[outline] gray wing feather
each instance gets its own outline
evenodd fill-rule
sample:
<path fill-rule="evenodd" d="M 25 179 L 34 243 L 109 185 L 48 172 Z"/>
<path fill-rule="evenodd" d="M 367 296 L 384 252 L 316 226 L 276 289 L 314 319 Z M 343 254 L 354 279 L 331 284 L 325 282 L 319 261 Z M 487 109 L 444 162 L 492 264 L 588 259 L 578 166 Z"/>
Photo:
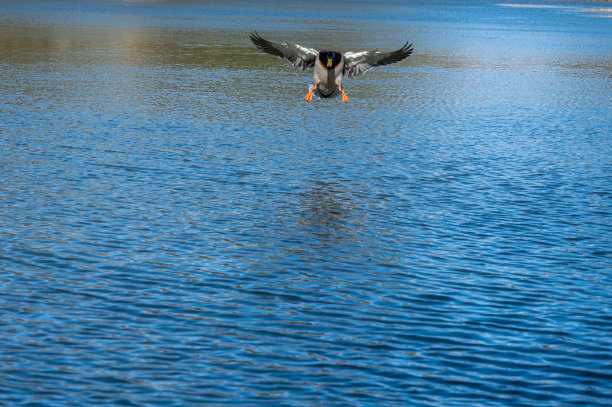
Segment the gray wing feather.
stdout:
<path fill-rule="evenodd" d="M 266 40 L 260 36 L 257 32 L 250 33 L 250 38 L 257 48 L 265 52 L 278 57 L 287 59 L 292 63 L 294 67 L 303 70 L 313 67 L 318 54 L 317 50 L 304 47 L 296 44 L 286 43 L 277 43 Z"/>
<path fill-rule="evenodd" d="M 346 52 L 344 55 L 345 62 L 344 69 L 344 75 L 351 77 L 365 73 L 370 67 L 385 65 L 401 61 L 410 55 L 413 51 L 412 45 L 407 42 L 403 47 L 395 51 L 387 52 L 372 51 L 352 52 Z"/>

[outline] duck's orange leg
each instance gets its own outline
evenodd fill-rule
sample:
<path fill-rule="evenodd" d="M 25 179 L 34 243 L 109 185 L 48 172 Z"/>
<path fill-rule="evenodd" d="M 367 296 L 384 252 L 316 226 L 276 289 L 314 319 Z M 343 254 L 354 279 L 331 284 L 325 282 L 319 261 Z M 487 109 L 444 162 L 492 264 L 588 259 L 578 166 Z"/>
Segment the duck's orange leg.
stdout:
<path fill-rule="evenodd" d="M 315 84 L 312 89 L 308 92 L 304 99 L 306 100 L 304 101 L 310 101 L 312 100 L 312 96 L 313 92 L 317 89 L 317 86 Z"/>
<path fill-rule="evenodd" d="M 341 92 L 342 96 L 342 101 L 344 102 L 348 102 L 349 100 L 349 99 L 341 87 L 339 87 L 339 91 Z"/>

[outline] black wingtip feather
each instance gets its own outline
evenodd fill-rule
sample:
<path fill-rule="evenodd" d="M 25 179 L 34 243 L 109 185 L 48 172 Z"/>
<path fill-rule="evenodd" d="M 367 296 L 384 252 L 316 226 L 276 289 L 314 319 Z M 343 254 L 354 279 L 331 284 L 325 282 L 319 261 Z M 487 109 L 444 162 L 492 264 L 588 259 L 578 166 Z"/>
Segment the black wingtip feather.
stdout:
<path fill-rule="evenodd" d="M 406 44 L 401 48 L 397 50 L 392 52 L 387 56 L 379 61 L 376 65 L 385 65 L 395 63 L 400 61 L 406 58 L 411 55 L 413 51 L 412 44 L 406 41 Z"/>
<path fill-rule="evenodd" d="M 250 38 L 254 45 L 262 51 L 267 53 L 281 58 L 286 56 L 279 50 L 270 42 L 266 40 L 262 37 L 255 31 L 250 34 Z"/>

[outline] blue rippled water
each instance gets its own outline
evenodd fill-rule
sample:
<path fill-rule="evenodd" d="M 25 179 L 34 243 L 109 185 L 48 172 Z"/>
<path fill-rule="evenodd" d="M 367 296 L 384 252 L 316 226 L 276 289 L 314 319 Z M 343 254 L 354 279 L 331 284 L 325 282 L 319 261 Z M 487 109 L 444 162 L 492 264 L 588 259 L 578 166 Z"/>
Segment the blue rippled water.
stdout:
<path fill-rule="evenodd" d="M 506 406 L 609 405 L 612 395 L 611 195 L 612 191 L 612 24 L 610 2 L 537 2 L 506 4 L 469 0 L 453 2 L 392 2 L 382 5 L 348 2 L 215 3 L 211 2 L 1 2 L 0 16 L 0 406 L 126 405 L 149 406 L 279 405 L 284 406 Z M 411 40 L 416 53 L 402 63 L 375 69 L 344 84 L 351 102 L 336 100 L 303 101 L 312 77 L 254 48 L 247 37 L 252 29 L 272 40 L 340 50 L 394 49 Z"/>

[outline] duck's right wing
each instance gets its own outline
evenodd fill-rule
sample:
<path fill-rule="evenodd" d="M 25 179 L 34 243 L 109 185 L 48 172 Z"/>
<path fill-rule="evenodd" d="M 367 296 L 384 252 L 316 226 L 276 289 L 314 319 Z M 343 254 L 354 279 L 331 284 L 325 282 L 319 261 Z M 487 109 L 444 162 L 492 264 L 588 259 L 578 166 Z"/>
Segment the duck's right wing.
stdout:
<path fill-rule="evenodd" d="M 288 59 L 295 67 L 301 70 L 305 70 L 314 66 L 318 54 L 317 50 L 290 43 L 277 43 L 266 40 L 260 36 L 257 32 L 250 33 L 250 40 L 261 50 L 275 56 Z"/>
<path fill-rule="evenodd" d="M 407 42 L 403 47 L 395 51 L 387 52 L 373 51 L 351 52 L 347 52 L 344 54 L 345 60 L 344 75 L 351 77 L 359 75 L 364 73 L 372 67 L 377 66 L 385 65 L 401 61 L 409 56 L 413 51 L 412 45 Z"/>

